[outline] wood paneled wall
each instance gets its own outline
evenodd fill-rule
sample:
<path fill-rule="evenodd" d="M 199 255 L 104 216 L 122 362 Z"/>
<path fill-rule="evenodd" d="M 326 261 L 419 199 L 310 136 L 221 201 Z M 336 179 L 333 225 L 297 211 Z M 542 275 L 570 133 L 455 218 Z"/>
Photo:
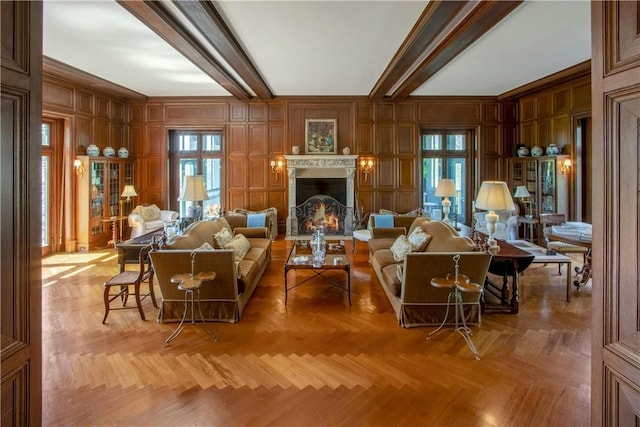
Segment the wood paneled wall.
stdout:
<path fill-rule="evenodd" d="M 224 180 L 226 208 L 261 209 L 272 205 L 282 212 L 286 211 L 287 189 L 284 175 L 277 180 L 269 166 L 270 160 L 289 153 L 294 145 L 303 146 L 305 119 L 334 118 L 338 120 L 337 144 L 339 154 L 347 146 L 353 154 L 374 158 L 374 171 L 366 182 L 359 171 L 356 181 L 357 198 L 366 212 L 385 208 L 402 212 L 416 209 L 421 203 L 420 152 L 420 134 L 422 128 L 460 128 L 474 130 L 474 160 L 471 166 L 475 192 L 482 180 L 506 179 L 506 158 L 513 156 L 513 146 L 518 142 L 545 147 L 554 142 L 562 147 L 571 143 L 572 115 L 590 111 L 590 77 L 582 77 L 514 99 L 499 101 L 494 97 L 418 97 L 400 101 L 371 101 L 364 97 L 278 97 L 271 101 L 239 101 L 232 98 L 152 98 L 145 100 L 127 100 L 114 94 L 105 94 L 46 72 L 43 81 L 44 113 L 69 119 L 72 156 L 85 153 L 86 146 L 95 142 L 100 148 L 126 146 L 136 161 L 135 184 L 140 195 L 137 203 L 154 203 L 163 208 L 169 208 L 168 133 L 170 129 L 222 129 L 224 136 Z M 279 218 L 282 225 L 285 218 L 284 212 Z"/>
<path fill-rule="evenodd" d="M 226 98 L 156 98 L 128 104 L 129 114 L 128 126 L 132 153 L 139 161 L 138 173 L 141 201 L 163 205 L 168 202 L 167 137 L 169 129 L 193 129 L 222 128 L 224 132 L 226 207 L 256 209 L 272 206 L 285 213 L 287 197 L 286 179 L 276 180 L 269 167 L 270 160 L 291 152 L 291 146 L 303 147 L 305 120 L 315 118 L 336 118 L 338 122 L 337 142 L 339 154 L 346 146 L 355 154 L 374 158 L 374 172 L 368 181 L 359 173 L 356 182 L 357 195 L 365 210 L 372 211 L 384 208 L 400 211 L 414 210 L 421 203 L 420 156 L 420 130 L 424 127 L 452 127 L 473 129 L 476 137 L 475 163 L 474 168 L 476 180 L 504 177 L 503 160 L 510 155 L 517 128 L 517 104 L 499 104 L 495 98 L 481 97 L 439 98 L 418 98 L 400 102 L 386 101 L 374 102 L 362 97 L 285 97 L 266 102 L 242 102 Z M 285 221 L 282 213 L 279 221 Z"/>
<path fill-rule="evenodd" d="M 108 146 L 113 147 L 116 151 L 121 147 L 125 147 L 131 150 L 125 127 L 126 100 L 93 90 L 56 77 L 44 72 L 42 85 L 43 101 L 43 115 L 67 119 L 69 128 L 70 148 L 74 155 L 86 155 L 86 147 L 94 143 L 102 149 Z"/>
<path fill-rule="evenodd" d="M 520 115 L 519 126 L 520 134 L 518 142 L 530 148 L 536 145 L 544 148 L 553 143 L 557 144 L 564 154 L 570 154 L 572 138 L 572 115 L 591 111 L 591 78 L 587 76 L 570 82 L 523 97 L 519 100 L 520 108 Z"/>

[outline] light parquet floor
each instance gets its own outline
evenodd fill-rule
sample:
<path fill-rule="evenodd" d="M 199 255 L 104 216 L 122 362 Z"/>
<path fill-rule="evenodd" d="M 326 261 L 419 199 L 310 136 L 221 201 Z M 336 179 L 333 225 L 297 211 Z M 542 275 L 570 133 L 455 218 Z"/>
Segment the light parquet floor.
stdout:
<path fill-rule="evenodd" d="M 572 303 L 565 303 L 565 276 L 557 276 L 557 265 L 532 265 L 521 278 L 520 314 L 515 315 L 502 313 L 484 314 L 481 326 L 474 326 L 474 341 L 483 359 L 476 361 L 459 334 L 447 330 L 429 342 L 424 338 L 433 328 L 404 329 L 399 326 L 388 301 L 367 262 L 365 246 L 360 243 L 352 259 L 352 307 L 343 291 L 314 280 L 290 292 L 288 306 L 284 307 L 283 264 L 291 243 L 280 239 L 273 244 L 273 259 L 238 324 L 209 323 L 220 340 L 213 343 L 199 327 L 189 326 L 167 349 L 161 345 L 177 324 L 160 324 L 155 321 L 156 310 L 148 299 L 144 301 L 147 321 L 141 321 L 136 310 L 112 311 L 105 326 L 100 323 L 103 315 L 102 283 L 118 270 L 114 250 L 51 256 L 43 260 L 43 417 L 45 426 L 401 426 L 589 426 L 590 396 L 590 344 L 591 286 L 574 291 Z"/>

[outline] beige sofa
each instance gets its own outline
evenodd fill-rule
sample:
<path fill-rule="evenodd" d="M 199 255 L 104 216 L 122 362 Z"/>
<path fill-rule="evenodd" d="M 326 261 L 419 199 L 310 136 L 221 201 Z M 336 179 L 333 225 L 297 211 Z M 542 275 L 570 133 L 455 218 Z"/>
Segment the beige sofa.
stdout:
<path fill-rule="evenodd" d="M 132 230 L 130 238 L 134 238 L 152 231 L 163 228 L 166 223 L 169 223 L 177 220 L 179 216 L 178 212 L 169 210 L 162 210 L 154 204 L 150 205 L 138 205 L 128 216 L 128 223 Z"/>
<path fill-rule="evenodd" d="M 201 307 L 205 320 L 237 323 L 240 319 L 243 311 L 271 259 L 271 241 L 267 234 L 267 227 L 246 228 L 242 226 L 242 219 L 234 217 L 229 221 L 225 218 L 218 218 L 214 220 L 197 222 L 189 226 L 183 234 L 172 239 L 150 254 L 156 278 L 159 284 L 162 299 L 158 318 L 159 322 L 179 321 L 184 311 L 184 292 L 177 289 L 177 285 L 171 282 L 171 276 L 180 273 L 190 273 L 192 256 L 195 250 L 194 272 L 214 271 L 217 275 L 213 281 L 203 283 L 200 292 Z M 224 227 L 236 234 L 243 234 L 250 244 L 248 251 L 240 261 L 236 262 L 233 249 L 202 249 L 203 243 L 214 247 L 218 246 L 213 237 Z"/>
<path fill-rule="evenodd" d="M 455 271 L 453 258 L 454 254 L 460 254 L 459 272 L 469 277 L 472 282 L 483 286 L 491 258 L 490 254 L 477 252 L 471 239 L 459 235 L 455 229 L 439 221 L 431 221 L 426 218 L 416 218 L 406 232 L 409 236 L 417 226 L 432 238 L 422 252 L 409 252 L 401 262 L 394 258 L 391 248 L 399 235 L 405 233 L 405 229 L 401 227 L 380 229 L 373 227 L 372 237 L 369 241 L 370 263 L 392 306 L 400 325 L 405 328 L 441 324 L 446 313 L 449 290 L 431 287 L 431 279 L 453 275 Z M 480 322 L 480 294 L 463 294 L 465 318 L 470 322 Z M 451 308 L 447 322 L 453 324 L 455 311 Z"/>

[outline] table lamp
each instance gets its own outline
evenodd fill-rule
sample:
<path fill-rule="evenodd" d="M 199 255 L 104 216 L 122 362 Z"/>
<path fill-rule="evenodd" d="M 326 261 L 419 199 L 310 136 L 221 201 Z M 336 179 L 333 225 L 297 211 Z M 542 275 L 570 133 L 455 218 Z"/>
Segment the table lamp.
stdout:
<path fill-rule="evenodd" d="M 517 186 L 514 196 L 515 198 L 524 199 L 525 199 L 531 196 L 526 187 L 527 186 L 521 185 L 523 186 Z M 532 216 L 528 211 L 527 206 L 528 206 L 528 202 L 522 199 L 521 204 L 525 206 L 525 215 L 523 215 L 527 218 L 531 220 Z"/>
<path fill-rule="evenodd" d="M 451 202 L 448 197 L 456 195 L 455 182 L 451 179 L 441 179 L 438 183 L 436 188 L 435 195 L 439 197 L 445 197 L 442 201 L 443 222 L 447 224 L 452 224 L 448 217 L 450 210 Z"/>
<path fill-rule="evenodd" d="M 185 176 L 184 185 L 178 199 L 180 201 L 191 201 L 192 203 L 187 209 L 188 216 L 194 218 L 194 222 L 201 219 L 202 209 L 198 202 L 200 201 L 207 200 L 209 197 L 205 187 L 204 176 L 200 175 L 194 175 L 192 176 Z"/>
<path fill-rule="evenodd" d="M 497 251 L 499 248 L 493 236 L 496 230 L 496 225 L 498 221 L 498 216 L 494 211 L 510 211 L 516 209 L 506 182 L 498 181 L 483 181 L 475 201 L 475 207 L 481 209 L 490 211 L 484 216 L 487 223 L 487 231 L 489 235 L 487 242 L 490 250 Z"/>
<path fill-rule="evenodd" d="M 123 205 L 125 202 L 128 203 L 131 201 L 131 197 L 133 197 L 137 196 L 137 193 L 134 186 L 130 184 L 126 184 L 128 185 L 125 185 L 122 193 L 120 196 L 122 198 L 126 198 L 120 200 L 120 215 L 118 216 L 124 216 Z"/>

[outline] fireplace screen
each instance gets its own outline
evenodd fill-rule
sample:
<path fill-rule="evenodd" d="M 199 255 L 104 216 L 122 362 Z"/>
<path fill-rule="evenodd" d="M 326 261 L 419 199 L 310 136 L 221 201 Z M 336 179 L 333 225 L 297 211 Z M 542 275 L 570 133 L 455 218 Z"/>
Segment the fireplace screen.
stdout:
<path fill-rule="evenodd" d="M 302 204 L 291 208 L 291 217 L 292 221 L 291 228 L 292 235 L 311 235 L 318 226 L 324 226 L 325 235 L 346 236 L 352 235 L 353 231 L 353 208 L 344 205 L 331 196 L 325 195 L 317 195 L 309 198 Z"/>

